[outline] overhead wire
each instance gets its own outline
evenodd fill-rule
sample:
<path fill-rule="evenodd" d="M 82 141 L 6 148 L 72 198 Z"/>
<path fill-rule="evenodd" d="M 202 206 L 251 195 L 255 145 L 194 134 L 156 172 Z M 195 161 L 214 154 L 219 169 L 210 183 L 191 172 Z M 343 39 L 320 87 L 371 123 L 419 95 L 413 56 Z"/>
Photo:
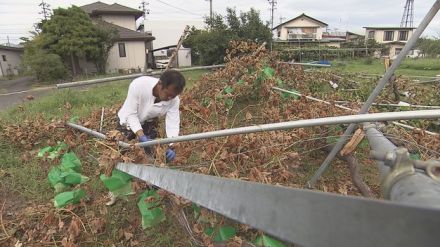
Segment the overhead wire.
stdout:
<path fill-rule="evenodd" d="M 187 13 L 189 14 L 196 15 L 202 17 L 204 16 L 197 13 L 190 11 L 187 10 L 173 5 L 165 2 L 161 0 L 156 0 L 159 2 L 170 7 L 174 8 Z"/>

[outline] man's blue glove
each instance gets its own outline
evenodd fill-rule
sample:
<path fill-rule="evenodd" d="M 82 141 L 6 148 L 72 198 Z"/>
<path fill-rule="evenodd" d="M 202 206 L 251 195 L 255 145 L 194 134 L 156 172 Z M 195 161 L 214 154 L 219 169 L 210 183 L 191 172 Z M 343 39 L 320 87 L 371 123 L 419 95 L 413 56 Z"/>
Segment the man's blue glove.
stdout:
<path fill-rule="evenodd" d="M 151 140 L 148 136 L 144 135 L 143 135 L 138 138 L 139 142 L 146 142 L 151 141 Z"/>
<path fill-rule="evenodd" d="M 151 141 L 153 139 L 151 139 L 147 136 L 145 135 L 143 135 L 138 138 L 138 139 L 140 143 L 145 142 Z M 146 154 L 151 154 L 151 150 L 150 147 L 143 147 Z"/>
<path fill-rule="evenodd" d="M 171 148 L 169 147 L 166 151 L 166 162 L 170 162 L 174 160 L 176 156 L 176 152 Z"/>

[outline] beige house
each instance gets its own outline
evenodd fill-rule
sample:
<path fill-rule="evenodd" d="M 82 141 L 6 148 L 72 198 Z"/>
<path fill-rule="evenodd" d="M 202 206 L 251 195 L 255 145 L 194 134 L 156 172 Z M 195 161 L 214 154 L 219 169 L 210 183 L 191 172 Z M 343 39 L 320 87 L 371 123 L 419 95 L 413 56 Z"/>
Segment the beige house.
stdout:
<path fill-rule="evenodd" d="M 413 34 L 413 33 L 416 28 L 408 27 L 363 27 L 366 29 L 365 38 L 368 39 L 372 39 L 381 44 L 386 44 L 390 49 L 389 56 L 394 57 L 398 55 L 401 51 L 408 40 Z"/>
<path fill-rule="evenodd" d="M 309 41 L 322 40 L 322 35 L 325 31 L 328 26 L 328 24 L 313 18 L 303 13 L 303 14 L 285 22 L 272 29 L 276 31 L 276 39 L 283 41 Z"/>
<path fill-rule="evenodd" d="M 20 70 L 21 70 L 21 58 L 24 52 L 24 48 L 23 47 L 19 47 L 0 45 L 0 77 L 15 75 L 18 75 Z"/>
<path fill-rule="evenodd" d="M 137 31 L 136 20 L 143 15 L 142 11 L 124 6 L 115 3 L 111 5 L 100 2 L 90 4 L 79 7 L 89 14 L 95 24 L 102 27 L 116 29 L 118 33 L 118 37 L 117 41 L 111 50 L 107 61 L 106 72 L 109 73 L 116 73 L 114 72 L 124 73 L 141 72 L 149 67 L 148 54 L 152 49 L 152 42 L 154 38 L 151 34 Z M 92 64 L 86 61 L 81 61 L 81 67 L 86 68 L 91 72 L 96 72 L 96 68 L 94 69 Z"/>

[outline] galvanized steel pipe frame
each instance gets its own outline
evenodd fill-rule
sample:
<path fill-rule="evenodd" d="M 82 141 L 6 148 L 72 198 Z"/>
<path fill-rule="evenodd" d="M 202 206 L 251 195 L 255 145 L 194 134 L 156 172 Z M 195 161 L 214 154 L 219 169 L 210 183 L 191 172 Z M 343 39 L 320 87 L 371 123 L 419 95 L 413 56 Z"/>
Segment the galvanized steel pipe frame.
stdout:
<path fill-rule="evenodd" d="M 377 113 L 360 115 L 352 115 L 322 118 L 301 120 L 268 124 L 221 130 L 209 132 L 193 134 L 175 137 L 155 140 L 142 143 L 136 143 L 135 146 L 139 146 L 146 147 L 156 145 L 198 140 L 219 137 L 224 137 L 234 135 L 245 134 L 268 131 L 285 130 L 296 128 L 312 127 L 326 125 L 344 124 L 383 121 L 419 119 L 423 119 L 440 118 L 440 110 L 422 110 L 420 111 L 392 112 Z M 79 125 L 72 123 L 67 123 L 68 126 L 82 131 L 102 139 L 107 137 L 103 134 Z M 130 147 L 129 143 L 119 142 L 120 146 L 125 148 Z"/>
<path fill-rule="evenodd" d="M 316 98 L 315 98 L 311 96 L 304 95 L 300 93 L 287 90 L 277 87 L 273 87 L 271 88 L 282 92 L 288 93 L 302 97 L 304 96 L 306 98 L 311 100 L 329 105 L 332 105 L 338 108 L 346 110 L 352 112 L 356 112 L 355 110 L 341 105 L 335 104 L 333 104 L 330 102 Z M 394 121 L 392 121 L 392 124 L 405 128 L 413 130 L 417 130 L 422 131 L 430 135 L 438 135 L 438 133 L 436 133 L 421 129 L 411 126 Z M 436 109 L 438 108 L 434 108 L 432 109 Z"/>
<path fill-rule="evenodd" d="M 56 84 L 56 88 L 60 89 L 67 88 L 75 87 L 84 86 L 101 83 L 115 81 L 136 78 L 142 76 L 148 76 L 159 75 L 163 73 L 163 71 L 155 71 L 151 73 L 140 73 L 123 76 L 112 77 L 106 78 L 97 79 L 82 81 L 72 82 L 66 83 Z M 184 71 L 188 71 L 206 69 L 210 69 L 221 68 L 225 66 L 224 64 L 220 64 L 222 65 L 203 66 L 195 67 L 180 69 L 175 69 L 175 70 L 183 72 Z"/>
<path fill-rule="evenodd" d="M 390 197 L 389 200 L 410 205 L 427 206 L 440 207 L 440 183 L 432 179 L 423 172 L 416 170 L 415 174 L 404 177 L 394 183 L 389 193 Z M 366 124 L 364 127 L 371 149 L 380 152 L 393 152 L 398 148 L 379 131 L 376 129 L 374 124 Z M 377 161 L 381 179 L 382 180 L 389 174 L 390 168 L 385 165 L 383 161 Z"/>
<path fill-rule="evenodd" d="M 383 76 L 374 90 L 360 110 L 358 114 L 365 114 L 368 112 L 377 96 L 379 95 L 403 60 L 416 43 L 418 39 L 440 9 L 440 0 L 436 0 L 432 7 L 414 33 L 406 44 L 401 52 Z M 350 124 L 344 133 L 339 139 L 337 143 L 333 149 L 326 158 L 314 175 L 308 182 L 308 187 L 313 188 L 318 180 L 336 156 L 337 154 L 342 148 L 353 132 L 356 128 L 356 124 Z"/>
<path fill-rule="evenodd" d="M 155 140 L 143 143 L 137 143 L 136 145 L 144 147 L 156 145 L 198 140 L 219 137 L 224 137 L 234 135 L 245 134 L 268 131 L 285 130 L 296 128 L 312 127 L 326 125 L 358 123 L 381 121 L 387 121 L 407 119 L 421 119 L 440 118 L 440 110 L 425 110 L 423 111 L 391 112 L 357 115 L 352 115 L 322 118 L 301 120 L 277 123 L 252 126 L 208 132 L 175 137 Z"/>

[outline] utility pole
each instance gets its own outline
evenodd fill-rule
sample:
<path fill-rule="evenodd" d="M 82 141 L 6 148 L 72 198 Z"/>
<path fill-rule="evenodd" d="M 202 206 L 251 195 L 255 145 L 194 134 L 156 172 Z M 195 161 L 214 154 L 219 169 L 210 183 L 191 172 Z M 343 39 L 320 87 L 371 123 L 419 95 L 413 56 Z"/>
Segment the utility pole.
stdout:
<path fill-rule="evenodd" d="M 280 17 L 280 24 L 282 24 L 284 20 L 285 19 L 287 19 L 281 16 Z"/>
<path fill-rule="evenodd" d="M 142 1 L 140 4 L 139 8 L 143 13 L 143 24 L 141 24 L 143 27 L 143 32 L 146 32 L 147 31 L 146 24 L 147 19 L 146 18 L 146 14 L 147 16 L 150 12 L 150 9 L 148 8 L 149 2 L 147 1 Z"/>
<path fill-rule="evenodd" d="M 7 43 L 9 47 L 10 45 L 10 43 L 9 36 L 7 36 Z"/>
<path fill-rule="evenodd" d="M 143 13 L 144 21 L 145 19 L 147 14 L 149 14 L 150 9 L 149 9 L 146 7 L 150 4 L 148 3 L 150 2 L 142 1 L 139 7 L 139 9 L 141 9 Z"/>
<path fill-rule="evenodd" d="M 210 2 L 210 19 L 214 18 L 213 17 L 212 4 L 212 0 L 205 0 Z"/>
<path fill-rule="evenodd" d="M 44 2 L 44 0 L 42 0 L 42 1 L 39 5 L 42 9 L 43 10 L 39 12 L 39 14 L 43 14 L 44 20 L 47 20 L 50 15 L 50 5 Z"/>
<path fill-rule="evenodd" d="M 277 1 L 275 0 L 268 0 L 268 1 L 271 6 L 271 31 L 272 37 L 271 37 L 273 40 L 273 31 L 274 17 L 274 13 L 275 7 L 277 3 Z M 273 48 L 273 41 L 271 41 L 270 48 L 271 52 Z"/>

